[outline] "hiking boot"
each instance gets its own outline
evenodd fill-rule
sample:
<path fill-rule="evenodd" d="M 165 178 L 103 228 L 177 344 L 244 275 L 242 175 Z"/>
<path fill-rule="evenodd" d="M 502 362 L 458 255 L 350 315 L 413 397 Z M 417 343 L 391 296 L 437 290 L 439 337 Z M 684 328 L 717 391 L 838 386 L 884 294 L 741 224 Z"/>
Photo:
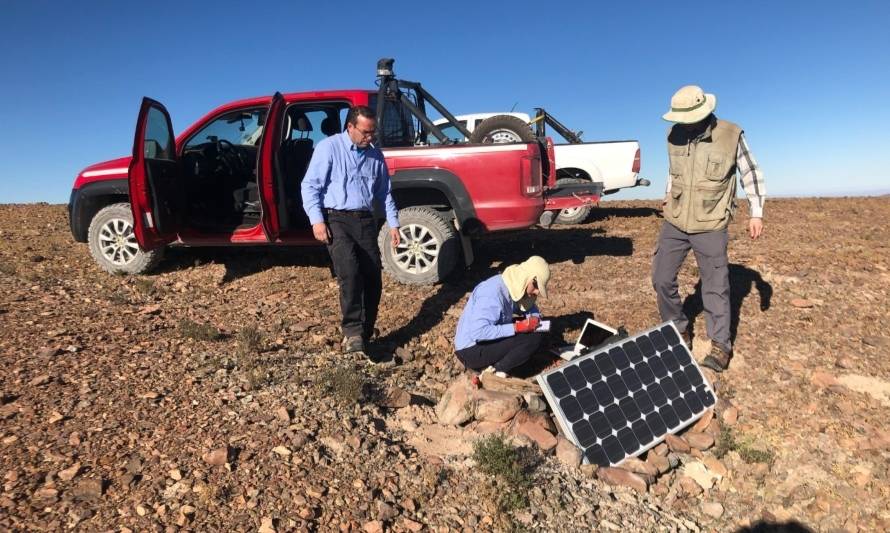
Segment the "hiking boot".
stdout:
<path fill-rule="evenodd" d="M 716 372 L 721 372 L 727 368 L 732 355 L 732 351 L 726 351 L 714 343 L 710 352 L 701 363 L 701 366 L 708 368 Z"/>
<path fill-rule="evenodd" d="M 346 353 L 364 352 L 365 348 L 364 341 L 361 336 L 351 336 L 343 338 L 342 344 L 343 352 Z"/>

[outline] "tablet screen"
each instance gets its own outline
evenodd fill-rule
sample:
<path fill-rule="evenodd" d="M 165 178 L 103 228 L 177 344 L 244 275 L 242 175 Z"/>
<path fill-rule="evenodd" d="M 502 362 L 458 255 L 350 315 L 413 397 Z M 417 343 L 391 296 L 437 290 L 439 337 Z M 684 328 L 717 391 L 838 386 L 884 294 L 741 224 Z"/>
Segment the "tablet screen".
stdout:
<path fill-rule="evenodd" d="M 580 338 L 578 344 L 586 348 L 594 347 L 602 343 L 617 332 L 593 321 L 586 322 Z"/>

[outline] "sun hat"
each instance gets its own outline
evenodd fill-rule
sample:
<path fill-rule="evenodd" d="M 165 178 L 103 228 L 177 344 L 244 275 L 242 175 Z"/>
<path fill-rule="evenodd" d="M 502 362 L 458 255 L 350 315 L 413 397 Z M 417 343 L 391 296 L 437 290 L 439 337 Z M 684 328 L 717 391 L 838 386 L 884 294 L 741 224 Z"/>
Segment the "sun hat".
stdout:
<path fill-rule="evenodd" d="M 670 111 L 663 115 L 663 119 L 672 122 L 683 124 L 692 124 L 700 121 L 704 119 L 716 109 L 716 97 L 714 94 L 704 93 L 700 86 L 690 85 L 681 88 L 672 96 L 670 105 L 671 105 Z"/>
<path fill-rule="evenodd" d="M 505 269 L 502 275 L 511 297 L 514 301 L 518 301 L 525 296 L 526 287 L 532 279 L 536 280 L 540 295 L 545 298 L 547 297 L 547 287 L 550 277 L 550 269 L 548 263 L 541 256 L 533 256 L 519 264 L 510 266 Z"/>

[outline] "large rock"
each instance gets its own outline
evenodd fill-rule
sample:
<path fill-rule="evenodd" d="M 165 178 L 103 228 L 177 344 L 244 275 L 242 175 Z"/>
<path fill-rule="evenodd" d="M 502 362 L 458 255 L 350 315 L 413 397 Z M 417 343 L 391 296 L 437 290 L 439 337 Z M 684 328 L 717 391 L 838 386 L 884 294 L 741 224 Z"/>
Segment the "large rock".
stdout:
<path fill-rule="evenodd" d="M 690 453 L 691 448 L 688 442 L 681 437 L 674 435 L 668 434 L 665 438 L 665 443 L 669 446 L 670 450 L 679 453 Z"/>
<path fill-rule="evenodd" d="M 648 488 L 646 481 L 643 477 L 628 471 L 621 468 L 607 467 L 601 468 L 597 471 L 598 478 L 610 485 L 617 486 L 624 486 L 629 487 L 638 492 L 645 493 Z"/>
<path fill-rule="evenodd" d="M 558 460 L 565 465 L 571 468 L 575 468 L 581 463 L 582 455 L 582 451 L 570 441 L 561 436 L 558 436 L 555 454 Z"/>
<path fill-rule="evenodd" d="M 716 481 L 718 481 L 723 477 L 708 469 L 705 464 L 699 461 L 692 461 L 692 462 L 685 464 L 682 469 L 683 475 L 693 479 L 702 489 L 707 490 L 713 487 Z"/>
<path fill-rule="evenodd" d="M 704 451 L 713 446 L 715 442 L 714 437 L 706 433 L 690 431 L 685 433 L 683 437 L 689 445 L 693 448 Z"/>
<path fill-rule="evenodd" d="M 527 437 L 539 448 L 543 451 L 548 451 L 554 448 L 557 444 L 557 440 L 555 436 L 533 420 L 528 420 L 514 425 L 514 433 L 517 435 Z"/>
<path fill-rule="evenodd" d="M 514 418 L 514 424 L 520 424 L 526 422 L 530 422 L 539 425 L 547 431 L 555 434 L 557 433 L 557 429 L 551 417 L 547 413 L 541 412 L 530 412 L 526 410 L 520 410 Z"/>
<path fill-rule="evenodd" d="M 472 385 L 466 375 L 462 375 L 451 384 L 441 398 L 435 408 L 436 415 L 440 423 L 448 425 L 459 425 L 463 424 L 471 419 L 474 413 L 474 408 L 471 402 L 471 397 Z"/>
<path fill-rule="evenodd" d="M 513 418 L 519 411 L 521 407 L 521 399 L 519 395 L 503 392 L 484 390 L 478 390 L 472 392 L 472 400 L 475 406 L 474 413 L 477 420 L 495 422 L 506 422 Z"/>
<path fill-rule="evenodd" d="M 631 457 L 626 459 L 621 463 L 620 467 L 631 472 L 647 476 L 656 477 L 659 473 L 659 469 L 654 464 L 640 460 L 641 459 Z"/>

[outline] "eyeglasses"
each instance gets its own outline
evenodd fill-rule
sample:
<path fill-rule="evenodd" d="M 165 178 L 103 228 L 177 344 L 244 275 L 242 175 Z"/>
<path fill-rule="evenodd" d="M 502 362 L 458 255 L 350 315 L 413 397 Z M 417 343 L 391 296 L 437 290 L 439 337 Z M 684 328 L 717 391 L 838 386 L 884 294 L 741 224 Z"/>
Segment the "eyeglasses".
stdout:
<path fill-rule="evenodd" d="M 373 137 L 376 133 L 376 129 L 366 131 L 359 128 L 353 125 L 353 129 L 359 133 L 362 137 L 363 138 Z"/>

